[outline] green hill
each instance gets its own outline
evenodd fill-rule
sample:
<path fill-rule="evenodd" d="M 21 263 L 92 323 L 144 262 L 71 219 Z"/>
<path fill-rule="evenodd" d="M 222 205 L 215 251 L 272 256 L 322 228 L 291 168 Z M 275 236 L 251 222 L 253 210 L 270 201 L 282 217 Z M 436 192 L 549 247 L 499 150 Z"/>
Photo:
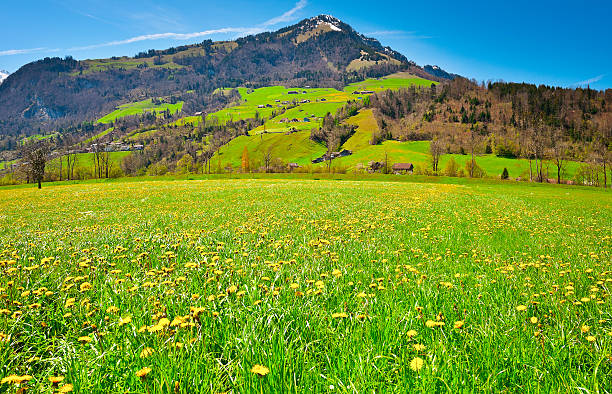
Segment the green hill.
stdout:
<path fill-rule="evenodd" d="M 115 111 L 97 120 L 97 123 L 111 123 L 118 119 L 123 117 L 151 112 L 158 114 L 164 111 L 168 110 L 173 114 L 181 111 L 183 106 L 183 102 L 178 102 L 174 104 L 164 102 L 157 104 L 154 103 L 152 99 L 148 99 L 138 102 L 130 103 L 119 106 Z"/>

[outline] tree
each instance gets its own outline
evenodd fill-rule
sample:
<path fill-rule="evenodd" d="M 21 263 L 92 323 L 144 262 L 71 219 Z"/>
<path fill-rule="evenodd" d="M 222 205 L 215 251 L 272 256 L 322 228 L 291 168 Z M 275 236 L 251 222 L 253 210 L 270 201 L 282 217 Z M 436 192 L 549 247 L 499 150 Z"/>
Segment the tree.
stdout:
<path fill-rule="evenodd" d="M 193 163 L 193 157 L 189 154 L 187 153 L 183 155 L 183 156 L 177 163 L 177 172 L 181 174 L 188 174 L 192 171 Z"/>
<path fill-rule="evenodd" d="M 430 153 L 432 157 L 432 169 L 435 174 L 439 171 L 439 162 L 440 158 L 444 153 L 444 145 L 442 141 L 436 136 L 430 143 Z"/>
<path fill-rule="evenodd" d="M 612 121 L 605 118 L 596 125 L 599 132 L 596 140 L 594 141 L 592 149 L 595 157 L 597 161 L 602 167 L 604 179 L 603 187 L 607 189 L 607 173 L 609 165 L 608 165 L 612 160 L 612 153 L 610 150 L 612 147 Z"/>
<path fill-rule="evenodd" d="M 76 153 L 71 153 L 69 151 L 66 155 L 67 169 L 67 176 L 68 180 L 70 180 L 74 179 L 74 168 L 77 162 L 77 157 L 78 157 Z"/>
<path fill-rule="evenodd" d="M 507 180 L 509 178 L 509 174 L 507 168 L 504 168 L 502 173 L 501 175 L 501 179 L 503 180 Z"/>
<path fill-rule="evenodd" d="M 475 177 L 474 170 L 478 168 L 475 160 L 475 156 L 478 152 L 481 146 L 484 139 L 480 132 L 478 124 L 470 126 L 469 130 L 468 146 L 471 157 L 471 160 L 468 166 L 466 166 L 470 177 Z"/>
<path fill-rule="evenodd" d="M 551 134 L 551 136 L 549 153 L 557 169 L 557 183 L 560 184 L 561 182 L 562 173 L 565 171 L 566 161 L 568 156 L 569 144 L 564 137 L 562 132 L 559 130 Z"/>
<path fill-rule="evenodd" d="M 248 150 L 246 146 L 245 146 L 243 150 L 241 164 L 242 171 L 245 172 L 245 173 L 250 171 L 250 164 Z"/>
<path fill-rule="evenodd" d="M 265 172 L 268 173 L 270 172 L 270 166 L 272 159 L 272 147 L 269 147 L 265 154 L 264 153 L 264 158 Z"/>
<path fill-rule="evenodd" d="M 26 147 L 23 158 L 27 163 L 29 175 L 31 176 L 32 180 L 38 184 L 38 189 L 41 189 L 41 185 L 44 178 L 45 168 L 47 160 L 48 148 L 47 144 L 41 144 L 39 145 L 34 145 Z"/>
<path fill-rule="evenodd" d="M 100 175 L 105 177 L 107 180 L 110 176 L 110 175 L 112 164 L 110 152 L 101 152 L 99 156 L 100 171 Z"/>

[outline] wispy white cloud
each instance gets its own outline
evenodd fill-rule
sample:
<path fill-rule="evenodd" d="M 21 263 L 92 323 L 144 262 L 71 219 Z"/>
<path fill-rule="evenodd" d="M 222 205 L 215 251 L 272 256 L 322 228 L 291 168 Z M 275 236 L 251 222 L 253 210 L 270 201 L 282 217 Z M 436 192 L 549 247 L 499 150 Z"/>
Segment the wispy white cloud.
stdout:
<path fill-rule="evenodd" d="M 307 6 L 307 0 L 299 0 L 294 7 L 290 10 L 286 12 L 281 15 L 271 19 L 263 23 L 262 26 L 266 27 L 273 26 L 285 22 L 289 22 L 295 20 L 295 14 Z"/>
<path fill-rule="evenodd" d="M 603 74 L 583 81 L 577 82 L 569 86 L 576 87 L 585 86 L 593 84 L 600 81 L 602 79 L 607 75 L 605 74 Z"/>
<path fill-rule="evenodd" d="M 47 48 L 32 48 L 30 49 L 18 49 L 4 50 L 0 51 L 0 56 L 8 56 L 13 55 L 28 54 L 49 51 L 49 49 Z"/>
<path fill-rule="evenodd" d="M 266 31 L 270 27 L 285 22 L 289 22 L 296 19 L 296 14 L 307 6 L 307 0 L 299 0 L 292 9 L 279 16 L 273 18 L 253 27 L 229 27 L 207 30 L 199 32 L 187 33 L 174 33 L 170 32 L 166 33 L 148 34 L 132 37 L 127 39 L 83 46 L 78 46 L 66 49 L 66 51 L 78 51 L 95 49 L 123 45 L 145 41 L 159 40 L 163 39 L 180 40 L 187 40 L 209 36 L 217 34 L 226 34 L 233 33 L 239 36 L 260 33 Z M 59 51 L 59 49 L 37 48 L 31 49 L 17 49 L 0 51 L 0 56 L 4 56 L 42 52 Z M 87 17 L 97 19 L 95 16 L 88 14 L 81 14 Z"/>
<path fill-rule="evenodd" d="M 105 47 L 115 46 L 129 44 L 144 41 L 158 40 L 163 39 L 186 40 L 208 36 L 216 34 L 235 33 L 242 33 L 252 31 L 252 28 L 223 28 L 219 29 L 216 29 L 199 32 L 189 33 L 165 33 L 144 35 L 138 36 L 123 40 L 120 40 L 97 44 L 91 45 L 68 48 L 68 51 L 74 51 L 87 50 Z"/>

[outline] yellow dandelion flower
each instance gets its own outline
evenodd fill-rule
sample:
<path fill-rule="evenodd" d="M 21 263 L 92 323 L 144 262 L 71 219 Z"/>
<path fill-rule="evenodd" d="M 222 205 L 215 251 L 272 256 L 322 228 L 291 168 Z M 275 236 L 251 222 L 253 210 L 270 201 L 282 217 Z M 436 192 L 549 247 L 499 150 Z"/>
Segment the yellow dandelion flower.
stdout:
<path fill-rule="evenodd" d="M 59 390 L 58 393 L 65 393 L 72 392 L 73 390 L 73 385 L 71 384 L 64 384 L 66 385 L 62 385 Z"/>
<path fill-rule="evenodd" d="M 534 316 L 530 318 L 530 322 L 533 324 L 537 324 L 538 322 L 538 318 Z"/>
<path fill-rule="evenodd" d="M 21 375 L 23 376 L 15 375 L 10 375 L 0 380 L 0 384 L 8 383 L 9 384 L 21 384 L 28 381 L 32 379 L 33 377 L 29 375 Z"/>
<path fill-rule="evenodd" d="M 83 344 L 90 343 L 92 340 L 92 338 L 88 336 L 82 336 L 78 338 L 78 341 L 82 343 Z"/>
<path fill-rule="evenodd" d="M 417 335 L 417 331 L 415 330 L 409 330 L 406 334 L 409 338 L 413 338 L 414 337 Z"/>
<path fill-rule="evenodd" d="M 594 336 L 587 336 L 587 338 L 586 338 L 588 342 L 592 342 L 596 341 L 596 337 Z"/>
<path fill-rule="evenodd" d="M 417 372 L 422 369 L 424 365 L 424 361 L 423 359 L 419 357 L 415 357 L 410 363 L 410 367 L 413 371 L 417 371 Z"/>
<path fill-rule="evenodd" d="M 259 376 L 263 376 L 267 375 L 270 371 L 267 367 L 257 364 L 252 367 L 251 372 Z"/>
<path fill-rule="evenodd" d="M 425 350 L 426 348 L 426 346 L 421 344 L 415 344 L 414 346 L 413 344 L 413 348 L 418 352 L 421 352 Z"/>
<path fill-rule="evenodd" d="M 142 379 L 143 379 L 153 370 L 149 367 L 145 367 L 135 373 L 136 376 Z"/>
<path fill-rule="evenodd" d="M 520 305 L 516 307 L 516 310 L 519 311 L 523 311 L 527 310 L 527 306 L 523 305 Z"/>
<path fill-rule="evenodd" d="M 454 328 L 456 329 L 460 329 L 464 326 L 465 322 L 463 321 L 456 321 L 454 324 Z"/>
<path fill-rule="evenodd" d="M 155 352 L 154 349 L 153 349 L 149 347 L 146 347 L 141 351 L 140 356 L 142 358 L 147 358 L 149 357 Z"/>
<path fill-rule="evenodd" d="M 64 377 L 62 376 L 51 376 L 47 378 L 51 383 L 55 385 L 61 383 L 64 379 Z"/>
<path fill-rule="evenodd" d="M 332 314 L 332 318 L 346 318 L 349 316 L 346 313 L 342 312 L 338 313 L 334 313 Z"/>

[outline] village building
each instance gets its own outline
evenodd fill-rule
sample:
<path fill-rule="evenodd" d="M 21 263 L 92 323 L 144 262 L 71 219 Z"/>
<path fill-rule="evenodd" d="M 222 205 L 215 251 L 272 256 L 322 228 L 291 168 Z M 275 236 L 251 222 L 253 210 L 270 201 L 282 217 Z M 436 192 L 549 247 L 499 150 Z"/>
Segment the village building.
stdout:
<path fill-rule="evenodd" d="M 392 165 L 392 171 L 396 174 L 401 174 L 412 173 L 414 169 L 414 167 L 412 163 L 396 163 Z"/>

